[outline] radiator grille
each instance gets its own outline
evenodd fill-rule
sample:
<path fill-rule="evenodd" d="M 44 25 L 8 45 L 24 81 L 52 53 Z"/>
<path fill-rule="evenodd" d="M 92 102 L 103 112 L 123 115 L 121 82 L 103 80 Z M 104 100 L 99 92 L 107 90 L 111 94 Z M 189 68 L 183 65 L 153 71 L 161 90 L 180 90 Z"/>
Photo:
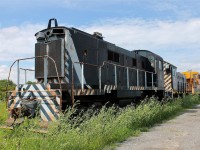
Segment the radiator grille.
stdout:
<path fill-rule="evenodd" d="M 58 71 L 59 78 L 60 77 L 64 77 L 64 41 L 61 39 L 53 41 L 52 41 L 48 43 L 36 43 L 35 46 L 35 56 L 42 56 L 47 55 L 54 59 L 56 63 Z M 35 76 L 38 80 L 38 78 L 43 78 L 44 76 L 44 62 L 43 58 L 36 58 L 35 61 Z M 56 78 L 57 76 L 54 63 L 49 59 L 48 60 L 48 73 L 47 77 L 50 78 Z M 48 51 L 47 48 L 47 47 L 49 47 Z"/>

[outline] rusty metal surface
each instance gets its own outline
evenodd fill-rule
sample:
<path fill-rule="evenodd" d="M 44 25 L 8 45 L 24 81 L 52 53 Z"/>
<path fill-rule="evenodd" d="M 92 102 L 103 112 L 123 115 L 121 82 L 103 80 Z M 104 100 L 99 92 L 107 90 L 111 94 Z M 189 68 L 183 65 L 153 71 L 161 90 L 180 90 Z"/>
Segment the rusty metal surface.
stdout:
<path fill-rule="evenodd" d="M 13 130 L 13 127 L 5 126 L 0 126 L 0 129 L 6 129 Z"/>
<path fill-rule="evenodd" d="M 6 126 L 11 127 L 14 123 L 15 119 L 14 121 L 14 118 L 10 118 L 5 121 Z"/>
<path fill-rule="evenodd" d="M 42 128 L 48 128 L 49 124 L 49 122 L 45 121 L 41 121 L 40 123 L 39 121 L 39 126 Z"/>

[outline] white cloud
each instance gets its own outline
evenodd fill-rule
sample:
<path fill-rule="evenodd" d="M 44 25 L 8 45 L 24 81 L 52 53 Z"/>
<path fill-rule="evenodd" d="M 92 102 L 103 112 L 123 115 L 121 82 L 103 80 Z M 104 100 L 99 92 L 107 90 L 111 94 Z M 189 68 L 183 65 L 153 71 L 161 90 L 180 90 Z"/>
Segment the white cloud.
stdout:
<path fill-rule="evenodd" d="M 3 79 L 7 79 L 8 77 L 8 71 L 9 71 L 7 66 L 5 65 L 0 65 L 0 74 L 1 74 L 0 78 Z"/>
<path fill-rule="evenodd" d="M 24 24 L 20 26 L 15 26 L 3 28 L 0 28 L 0 75 L 0 79 L 8 79 L 9 69 L 11 65 L 16 59 L 30 57 L 34 57 L 35 53 L 34 46 L 36 41 L 35 38 L 34 34 L 40 30 L 44 28 L 44 26 L 42 25 L 38 25 Z M 12 80 L 16 83 L 17 79 L 17 72 L 16 65 L 15 65 L 12 70 L 10 78 Z M 29 68 L 30 68 L 35 65 L 34 64 L 33 62 L 28 61 L 24 62 L 20 62 L 20 67 Z M 27 80 L 34 80 L 34 74 L 32 73 L 27 72 Z M 21 83 L 25 82 L 24 81 L 24 72 L 21 72 L 20 79 Z"/>
<path fill-rule="evenodd" d="M 5 28 L 0 28 L 0 46 L 1 44 L 0 51 L 0 61 L 5 61 L 14 60 L 19 58 L 28 57 L 34 56 L 34 44 L 36 40 L 35 39 L 34 34 L 41 29 L 45 28 L 44 27 L 43 25 L 24 25 L 17 27 L 18 26 L 14 26 Z"/>
<path fill-rule="evenodd" d="M 200 71 L 200 67 L 197 67 L 196 64 L 198 60 L 198 55 L 200 48 L 200 42 L 199 38 L 200 32 L 200 18 L 196 19 L 192 19 L 184 21 L 166 21 L 154 20 L 150 21 L 130 19 L 120 20 L 114 19 L 106 21 L 105 20 L 100 23 L 89 26 L 85 26 L 81 27 L 82 29 L 88 31 L 86 32 L 92 33 L 95 31 L 101 32 L 107 41 L 114 43 L 119 46 L 130 50 L 137 49 L 145 49 L 150 50 L 158 54 L 168 61 L 174 64 L 178 67 L 180 71 L 184 71 L 186 69 L 196 69 Z M 191 64 L 191 65 L 186 67 L 182 64 Z"/>
<path fill-rule="evenodd" d="M 173 13 L 175 17 L 177 17 L 183 19 L 188 18 L 186 19 L 193 17 L 191 16 L 195 16 L 199 14 L 198 7 L 199 9 L 200 1 L 198 0 L 194 0 L 191 2 L 192 1 L 182 0 L 175 0 L 177 1 L 168 0 L 162 1 L 164 0 L 152 0 L 150 6 L 153 10 L 160 12 L 164 12 Z"/>

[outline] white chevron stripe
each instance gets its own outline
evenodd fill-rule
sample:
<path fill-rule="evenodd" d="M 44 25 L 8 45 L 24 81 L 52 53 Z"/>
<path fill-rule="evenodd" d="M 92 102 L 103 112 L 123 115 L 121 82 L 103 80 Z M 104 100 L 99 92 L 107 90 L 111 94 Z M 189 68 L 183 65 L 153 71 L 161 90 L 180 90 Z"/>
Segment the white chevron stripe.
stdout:
<path fill-rule="evenodd" d="M 171 86 L 172 82 L 171 80 L 168 81 L 164 83 L 165 86 L 170 84 Z"/>
<path fill-rule="evenodd" d="M 170 87 L 168 87 L 164 90 L 170 90 L 171 92 L 172 88 Z"/>
<path fill-rule="evenodd" d="M 56 120 L 56 119 L 47 106 L 48 105 L 50 105 L 43 102 L 41 104 L 42 106 L 45 110 L 49 116 L 52 120 Z"/>
<path fill-rule="evenodd" d="M 65 76 L 65 80 L 68 84 L 69 83 L 69 79 L 66 77 Z"/>
<path fill-rule="evenodd" d="M 41 110 L 40 111 L 40 115 L 43 121 L 48 121 L 48 120 Z"/>
<path fill-rule="evenodd" d="M 107 89 L 107 85 L 105 85 L 104 88 L 104 93 Z"/>
<path fill-rule="evenodd" d="M 70 30 L 65 30 L 65 46 L 68 52 L 71 59 L 75 62 L 80 62 L 78 57 L 77 52 L 75 48 L 74 43 L 71 37 L 71 35 L 69 31 Z M 81 82 L 81 68 L 80 64 L 75 63 L 74 66 L 75 71 L 76 71 L 79 81 Z M 86 83 L 85 78 L 83 75 L 83 81 L 85 85 Z"/>
<path fill-rule="evenodd" d="M 170 80 L 166 82 L 165 81 L 164 85 L 169 85 L 170 84 L 171 85 L 172 84 L 172 80 Z"/>
<path fill-rule="evenodd" d="M 163 83 L 166 84 L 172 84 L 172 80 L 170 79 L 171 80 L 167 80 Z"/>
<path fill-rule="evenodd" d="M 171 75 L 165 75 L 164 78 L 164 80 L 167 80 L 171 78 Z"/>
<path fill-rule="evenodd" d="M 15 108 L 20 108 L 21 106 L 21 100 L 20 102 L 19 97 L 16 97 L 14 101 L 14 104 Z M 16 107 L 15 105 L 17 102 L 18 104 Z M 18 102 L 19 102 L 20 103 L 18 103 Z"/>
<path fill-rule="evenodd" d="M 40 85 L 35 85 L 40 89 L 38 90 L 42 91 L 46 90 L 39 84 Z M 43 94 L 41 95 L 48 96 L 47 92 L 40 92 Z M 38 95 L 39 95 L 39 94 L 38 93 Z"/>
<path fill-rule="evenodd" d="M 90 89 L 87 89 L 86 94 L 86 95 L 90 95 Z"/>

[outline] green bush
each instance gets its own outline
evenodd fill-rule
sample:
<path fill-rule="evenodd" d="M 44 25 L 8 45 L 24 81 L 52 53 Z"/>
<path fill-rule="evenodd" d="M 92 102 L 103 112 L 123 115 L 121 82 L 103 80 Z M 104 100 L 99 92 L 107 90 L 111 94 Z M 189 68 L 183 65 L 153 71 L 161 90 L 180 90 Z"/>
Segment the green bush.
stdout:
<path fill-rule="evenodd" d="M 16 86 L 14 83 L 15 82 L 10 81 L 12 80 L 9 81 L 5 79 L 4 80 L 0 80 L 0 102 L 2 100 L 6 100 L 6 86 L 8 91 L 10 90 L 14 90 Z M 8 88 L 7 86 L 8 84 Z"/>

